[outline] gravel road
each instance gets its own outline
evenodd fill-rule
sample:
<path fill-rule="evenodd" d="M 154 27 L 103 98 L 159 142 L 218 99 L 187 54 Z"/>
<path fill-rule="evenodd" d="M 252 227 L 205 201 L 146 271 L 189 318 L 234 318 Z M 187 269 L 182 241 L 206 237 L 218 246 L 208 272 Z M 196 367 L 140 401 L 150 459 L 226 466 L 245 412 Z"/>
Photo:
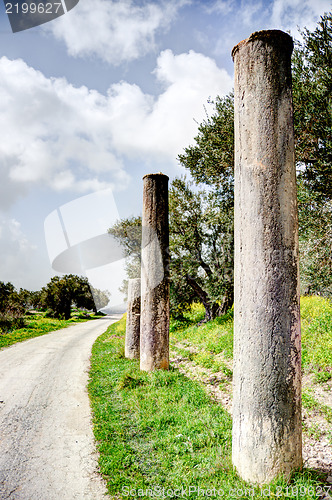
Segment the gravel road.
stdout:
<path fill-rule="evenodd" d="M 97 458 L 94 443 L 91 421 L 91 414 L 87 389 L 89 360 L 93 343 L 97 337 L 105 331 L 110 324 L 119 319 L 122 315 L 115 315 L 83 323 L 14 345 L 0 352 L 0 499 L 35 500 L 96 500 L 103 499 L 107 489 L 97 471 Z"/>

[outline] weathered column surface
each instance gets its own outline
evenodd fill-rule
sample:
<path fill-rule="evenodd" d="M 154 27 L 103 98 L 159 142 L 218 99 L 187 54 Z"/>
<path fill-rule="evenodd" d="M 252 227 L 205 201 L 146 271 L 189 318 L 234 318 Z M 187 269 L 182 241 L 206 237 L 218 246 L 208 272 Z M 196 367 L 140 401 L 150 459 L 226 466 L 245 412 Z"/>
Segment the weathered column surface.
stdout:
<path fill-rule="evenodd" d="M 168 369 L 169 365 L 169 236 L 168 213 L 168 176 L 161 174 L 148 174 L 143 177 L 143 202 L 142 225 L 142 256 L 141 279 L 141 298 L 140 369 L 148 371 L 159 369 Z"/>
<path fill-rule="evenodd" d="M 286 475 L 302 465 L 300 333 L 297 206 L 294 155 L 293 117 L 291 87 L 291 57 L 293 42 L 289 35 L 279 30 L 256 32 L 233 48 L 232 54 L 235 65 L 235 271 L 234 332 L 233 446 L 232 453 L 233 463 L 241 477 L 250 482 L 265 484 L 281 473 Z"/>
<path fill-rule="evenodd" d="M 140 307 L 141 285 L 141 281 L 140 277 L 135 279 L 129 279 L 128 284 L 128 293 L 127 316 L 126 326 L 125 345 L 125 357 L 131 359 L 138 359 L 140 352 Z"/>

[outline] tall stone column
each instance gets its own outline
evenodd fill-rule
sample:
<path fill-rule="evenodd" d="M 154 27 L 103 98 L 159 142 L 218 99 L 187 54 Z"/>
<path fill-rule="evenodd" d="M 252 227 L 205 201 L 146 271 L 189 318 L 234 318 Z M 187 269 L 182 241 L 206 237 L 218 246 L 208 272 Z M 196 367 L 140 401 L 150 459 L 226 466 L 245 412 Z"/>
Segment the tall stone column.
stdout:
<path fill-rule="evenodd" d="M 141 281 L 140 277 L 135 279 L 129 279 L 128 286 L 128 294 L 127 317 L 126 325 L 125 346 L 125 357 L 129 359 L 138 359 L 140 352 L 140 307 L 141 285 Z"/>
<path fill-rule="evenodd" d="M 169 236 L 168 213 L 168 176 L 160 174 L 148 174 L 143 177 L 143 198 L 142 231 L 141 303 L 140 366 L 141 370 L 150 371 L 157 369 L 169 369 Z"/>
<path fill-rule="evenodd" d="M 293 42 L 289 35 L 279 30 L 256 32 L 233 48 L 232 54 L 235 65 L 235 288 L 234 315 L 234 375 L 232 456 L 234 465 L 242 478 L 250 482 L 263 484 L 272 480 L 280 473 L 287 475 L 294 469 L 302 466 L 301 410 L 301 381 L 298 232 L 291 79 L 291 57 Z"/>

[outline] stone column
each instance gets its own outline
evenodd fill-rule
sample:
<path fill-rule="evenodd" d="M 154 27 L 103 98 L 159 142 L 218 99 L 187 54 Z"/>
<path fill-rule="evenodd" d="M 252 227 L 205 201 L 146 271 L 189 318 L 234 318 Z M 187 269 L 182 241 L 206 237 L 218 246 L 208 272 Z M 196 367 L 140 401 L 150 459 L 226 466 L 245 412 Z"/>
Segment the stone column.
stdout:
<path fill-rule="evenodd" d="M 233 48 L 232 54 L 235 65 L 235 286 L 234 313 L 234 375 L 232 456 L 234 465 L 242 478 L 250 482 L 263 484 L 272 480 L 280 473 L 287 475 L 294 469 L 302 466 L 301 411 L 301 381 L 298 232 L 291 79 L 291 57 L 293 42 L 289 35 L 279 30 L 256 32 Z"/>
<path fill-rule="evenodd" d="M 135 279 L 129 279 L 128 286 L 128 294 L 127 317 L 126 325 L 125 346 L 125 357 L 129 359 L 138 359 L 140 352 L 140 307 L 141 285 L 140 277 Z"/>
<path fill-rule="evenodd" d="M 157 369 L 169 369 L 169 237 L 168 214 L 168 176 L 160 174 L 148 174 L 143 177 L 143 202 L 142 225 L 142 256 L 141 279 L 141 303 L 140 366 L 141 370 L 150 371 Z"/>

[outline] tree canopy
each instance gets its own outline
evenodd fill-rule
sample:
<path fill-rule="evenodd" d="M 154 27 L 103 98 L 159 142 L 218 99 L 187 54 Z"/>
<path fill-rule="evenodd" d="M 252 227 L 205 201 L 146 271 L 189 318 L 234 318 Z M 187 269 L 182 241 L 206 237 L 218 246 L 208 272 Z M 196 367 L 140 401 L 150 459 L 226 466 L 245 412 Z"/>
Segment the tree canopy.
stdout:
<path fill-rule="evenodd" d="M 192 299 L 200 300 L 204 306 L 207 320 L 213 319 L 217 315 L 224 314 L 233 302 L 233 207 L 215 190 L 192 190 L 190 184 L 183 179 L 175 179 L 171 184 L 169 200 L 170 204 L 170 242 L 171 264 L 171 281 L 175 297 L 171 298 L 178 303 L 178 308 L 187 298 L 184 285 L 190 286 Z"/>
<path fill-rule="evenodd" d="M 18 292 L 12 283 L 8 283 L 0 282 L 0 329 L 5 330 L 15 327 L 20 327 L 24 325 L 24 314 L 32 308 L 46 310 L 48 315 L 59 319 L 69 319 L 71 314 L 71 307 L 75 305 L 76 307 L 89 310 L 96 312 L 107 305 L 111 294 L 107 291 L 102 291 L 90 285 L 87 278 L 74 275 L 54 276 L 47 285 L 38 291 L 31 291 L 21 288 Z"/>
<path fill-rule="evenodd" d="M 69 319 L 71 314 L 71 307 L 74 303 L 79 308 L 83 308 L 97 312 L 97 309 L 91 289 L 87 278 L 69 274 L 70 275 L 58 276 L 53 277 L 47 285 L 41 290 L 42 296 L 42 305 L 48 309 L 48 314 L 53 317 L 60 318 Z M 106 295 L 101 300 L 108 302 L 108 295 L 104 292 L 99 292 L 103 295 Z"/>
<path fill-rule="evenodd" d="M 234 147 L 234 97 L 232 93 L 225 97 L 217 97 L 215 101 L 208 101 L 215 107 L 215 112 L 210 116 L 206 112 L 206 118 L 199 126 L 197 136 L 194 138 L 195 144 L 189 146 L 184 149 L 184 153 L 178 156 L 179 161 L 190 173 L 194 180 L 198 183 L 204 183 L 212 186 L 216 186 L 221 189 L 225 198 L 233 198 L 233 192 Z"/>
<path fill-rule="evenodd" d="M 295 148 L 298 179 L 298 194 L 302 291 L 310 291 L 316 293 L 332 293 L 332 118 L 332 17 L 329 13 L 322 16 L 317 28 L 312 32 L 306 29 L 302 32 L 303 42 L 296 42 L 292 60 Z M 194 139 L 194 144 L 186 148 L 178 158 L 180 163 L 189 171 L 196 183 L 202 183 L 215 190 L 224 201 L 233 199 L 234 138 L 233 93 L 225 97 L 217 97 L 215 104 L 215 112 L 200 124 L 197 135 Z M 229 211 L 224 205 L 223 209 Z"/>
<path fill-rule="evenodd" d="M 16 290 L 13 284 L 9 282 L 5 283 L 0 281 L 0 331 L 7 331 L 13 327 L 18 328 L 24 326 L 24 320 L 23 316 L 25 309 L 25 305 L 21 302 L 20 295 Z"/>
<path fill-rule="evenodd" d="M 301 33 L 303 37 L 303 43 L 296 41 L 292 59 L 292 78 L 296 159 L 299 177 L 303 179 L 306 186 L 325 200 L 332 198 L 332 16 L 331 12 L 322 16 L 316 29 L 311 33 L 307 28 Z M 183 153 L 178 156 L 179 162 L 188 170 L 197 183 L 203 183 L 221 188 L 224 196 L 233 197 L 234 139 L 234 97 L 231 93 L 224 97 L 217 97 L 215 102 L 210 101 L 214 106 L 214 113 L 206 118 L 199 126 L 198 133 L 194 139 L 195 144 L 185 148 Z"/>
<path fill-rule="evenodd" d="M 206 321 L 227 310 L 233 303 L 233 224 L 232 205 L 215 191 L 207 192 L 203 190 L 197 191 L 192 190 L 190 184 L 184 179 L 176 179 L 171 184 L 169 194 L 170 254 L 171 313 L 175 316 L 181 315 L 188 306 L 195 300 L 203 303 L 206 313 Z M 128 278 L 140 277 L 141 223 L 141 217 L 131 217 L 116 223 L 109 231 L 123 246 L 128 257 L 127 270 Z M 120 290 L 126 292 L 127 279 Z"/>
<path fill-rule="evenodd" d="M 141 266 L 141 243 L 142 239 L 141 216 L 133 216 L 128 218 L 117 221 L 112 227 L 108 229 L 108 233 L 117 239 L 122 245 L 126 259 L 125 270 L 128 278 L 124 280 L 119 290 L 127 297 L 128 285 L 128 279 L 140 278 Z"/>
<path fill-rule="evenodd" d="M 296 160 L 299 167 L 299 176 L 303 179 L 306 186 L 323 200 L 331 200 L 332 196 L 332 12 L 322 16 L 315 30 L 311 32 L 306 28 L 302 33 L 304 43 L 296 42 L 292 63 L 293 85 L 294 119 L 296 154 Z"/>

